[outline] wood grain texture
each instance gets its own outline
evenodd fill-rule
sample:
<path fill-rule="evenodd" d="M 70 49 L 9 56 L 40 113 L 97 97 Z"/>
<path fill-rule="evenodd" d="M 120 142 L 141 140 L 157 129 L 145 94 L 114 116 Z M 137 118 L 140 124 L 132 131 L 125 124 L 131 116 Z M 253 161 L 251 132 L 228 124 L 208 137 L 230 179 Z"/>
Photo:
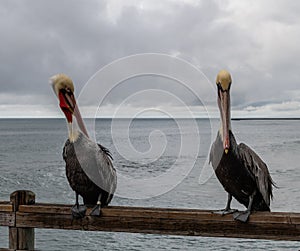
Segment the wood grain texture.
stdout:
<path fill-rule="evenodd" d="M 10 249 L 19 250 L 34 250 L 34 228 L 27 227 L 18 227 L 18 225 L 16 221 L 15 220 L 15 224 L 9 228 L 9 247 Z M 16 215 L 20 205 L 31 205 L 35 203 L 35 195 L 33 192 L 25 190 L 19 190 L 21 191 L 16 191 L 11 194 L 10 196 L 10 200 L 14 214 L 15 219 L 16 219 Z"/>
<path fill-rule="evenodd" d="M 11 212 L 1 212 L 0 210 L 0 226 L 14 226 L 15 224 L 15 214 Z"/>
<path fill-rule="evenodd" d="M 0 248 L 0 251 L 25 251 L 23 250 L 17 250 L 4 248 Z M 29 251 L 39 251 L 36 249 L 34 250 L 26 250 Z"/>
<path fill-rule="evenodd" d="M 100 217 L 87 216 L 81 219 L 73 219 L 71 212 L 72 205 L 58 204 L 35 203 L 35 194 L 29 191 L 16 191 L 11 196 L 11 202 L 0 202 L 0 226 L 9 226 L 9 249 L 0 249 L 0 251 L 9 250 L 34 250 L 34 228 L 41 228 L 92 231 L 122 232 L 192 236 L 223 237 L 260 239 L 281 240 L 289 240 L 300 241 L 300 213 L 272 212 L 256 212 L 251 214 L 248 224 L 234 221 L 232 215 L 220 216 L 222 215 L 214 214 L 210 210 L 188 209 L 156 208 L 113 206 L 102 208 Z M 92 208 L 88 208 L 87 214 L 88 216 Z"/>
<path fill-rule="evenodd" d="M 34 205 L 20 205 L 19 210 L 16 215 L 16 222 L 18 227 L 47 228 L 76 230 L 99 231 L 129 232 L 138 233 L 202 236 L 225 237 L 284 240 L 300 240 L 300 213 L 268 212 L 258 212 L 251 214 L 250 218 L 248 223 L 242 223 L 233 220 L 232 215 L 222 216 L 214 214 L 210 211 L 206 210 L 188 209 L 145 208 L 139 207 L 126 207 L 112 206 L 101 209 L 101 217 L 95 217 L 87 216 L 82 219 L 76 220 L 72 219 L 70 205 L 44 204 L 38 204 Z"/>
<path fill-rule="evenodd" d="M 0 212 L 13 212 L 13 208 L 11 203 L 10 202 L 2 201 L 4 202 L 0 202 Z"/>

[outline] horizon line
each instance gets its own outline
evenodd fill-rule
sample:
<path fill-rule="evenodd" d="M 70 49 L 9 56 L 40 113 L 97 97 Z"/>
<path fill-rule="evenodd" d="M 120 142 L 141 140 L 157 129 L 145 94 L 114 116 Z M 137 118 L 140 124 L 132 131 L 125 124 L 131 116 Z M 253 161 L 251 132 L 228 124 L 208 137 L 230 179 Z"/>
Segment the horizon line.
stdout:
<path fill-rule="evenodd" d="M 133 117 L 135 118 L 129 117 L 112 117 L 108 116 L 106 117 L 95 117 L 97 118 L 89 117 L 85 117 L 82 119 L 188 119 L 221 119 L 218 117 L 209 117 L 211 118 L 205 117 L 157 117 L 153 116 L 145 117 Z M 243 120 L 300 120 L 300 117 L 234 117 L 230 119 L 234 121 Z M 63 117 L 57 117 L 51 116 L 39 117 L 31 116 L 33 117 L 28 116 L 20 117 L 16 117 L 10 116 L 12 117 L 0 117 L 0 119 L 66 119 Z"/>

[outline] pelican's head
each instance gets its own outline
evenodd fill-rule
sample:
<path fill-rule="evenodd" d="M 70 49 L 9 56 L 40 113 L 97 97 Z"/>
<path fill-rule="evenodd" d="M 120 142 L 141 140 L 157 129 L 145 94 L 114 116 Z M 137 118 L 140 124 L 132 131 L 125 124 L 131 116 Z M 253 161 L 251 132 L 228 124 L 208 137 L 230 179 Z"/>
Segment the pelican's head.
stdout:
<path fill-rule="evenodd" d="M 229 72 L 225 70 L 221 70 L 218 74 L 216 79 L 216 83 L 218 87 L 222 89 L 224 91 L 229 91 L 231 84 L 232 81 L 231 76 Z"/>
<path fill-rule="evenodd" d="M 218 104 L 220 111 L 222 125 L 221 132 L 223 144 L 223 147 L 226 154 L 227 154 L 230 148 L 230 138 L 229 131 L 231 130 L 230 119 L 230 89 L 232 81 L 231 76 L 229 72 L 225 70 L 221 70 L 218 74 L 216 79 L 216 83 L 218 90 Z"/>
<path fill-rule="evenodd" d="M 70 77 L 64 74 L 57 74 L 50 78 L 50 82 L 55 93 L 59 100 L 59 103 L 60 107 L 64 113 L 68 122 L 69 135 L 69 139 L 73 142 L 74 142 L 78 135 L 77 134 L 73 129 L 73 114 L 75 117 L 80 130 L 88 137 L 88 134 L 77 105 L 76 102 L 74 94 L 74 86 L 73 82 Z"/>
<path fill-rule="evenodd" d="M 74 85 L 72 80 L 67 75 L 63 74 L 57 74 L 50 78 L 50 82 L 55 93 L 59 100 L 59 103 L 60 107 L 64 113 L 68 122 L 68 123 L 72 123 L 74 110 L 75 110 L 76 103 L 74 95 Z"/>

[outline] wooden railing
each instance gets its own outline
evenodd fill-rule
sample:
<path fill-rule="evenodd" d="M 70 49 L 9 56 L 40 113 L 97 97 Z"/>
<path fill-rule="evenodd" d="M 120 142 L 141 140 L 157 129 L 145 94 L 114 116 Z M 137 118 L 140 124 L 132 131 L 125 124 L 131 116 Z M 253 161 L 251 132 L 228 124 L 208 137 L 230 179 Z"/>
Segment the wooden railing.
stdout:
<path fill-rule="evenodd" d="M 35 196 L 33 192 L 29 191 L 17 191 L 12 193 L 9 202 L 0 202 L 0 226 L 4 226 L 9 227 L 9 249 L 0 249 L 0 251 L 9 250 L 34 250 L 34 228 L 42 228 L 93 231 L 129 232 L 136 233 L 159 234 L 196 236 L 246 238 L 280 240 L 300 240 L 300 213 L 268 212 L 260 212 L 252 213 L 248 223 L 241 223 L 233 220 L 232 215 L 222 216 L 214 214 L 210 210 L 187 209 L 175 209 L 131 207 L 111 206 L 101 209 L 101 217 L 87 216 L 81 219 L 73 219 L 71 213 L 71 205 L 35 203 Z"/>

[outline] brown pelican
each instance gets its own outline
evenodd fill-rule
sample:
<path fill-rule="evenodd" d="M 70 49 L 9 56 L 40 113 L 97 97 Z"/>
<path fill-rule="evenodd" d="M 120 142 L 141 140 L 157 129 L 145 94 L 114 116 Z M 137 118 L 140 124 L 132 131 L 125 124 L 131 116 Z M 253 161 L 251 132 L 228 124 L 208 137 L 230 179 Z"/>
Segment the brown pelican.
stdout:
<path fill-rule="evenodd" d="M 76 194 L 76 202 L 72 209 L 72 213 L 73 217 L 78 218 L 83 217 L 86 212 L 86 205 L 96 205 L 92 210 L 91 215 L 100 215 L 100 206 L 105 206 L 109 204 L 115 191 L 117 181 L 116 172 L 112 164 L 112 158 L 110 152 L 103 146 L 92 141 L 89 137 L 74 96 L 74 86 L 72 80 L 67 76 L 63 74 L 59 74 L 54 76 L 50 79 L 53 89 L 59 100 L 59 104 L 67 120 L 69 136 L 65 144 L 63 151 L 63 158 L 66 163 L 66 175 L 70 185 Z M 79 205 L 78 198 L 80 194 L 83 199 L 84 205 Z M 73 124 L 73 115 L 76 119 L 77 125 Z"/>
<path fill-rule="evenodd" d="M 230 106 L 230 98 L 231 76 L 229 72 L 222 70 L 218 73 L 216 80 L 218 95 L 218 104 L 220 112 L 221 122 L 221 127 L 218 133 L 215 141 L 212 145 L 210 153 L 210 161 L 214 169 L 218 179 L 228 194 L 228 198 L 226 208 L 217 212 L 223 214 L 233 213 L 234 219 L 244 222 L 247 221 L 251 211 L 270 211 L 270 200 L 273 196 L 272 191 L 272 186 L 275 186 L 266 165 L 261 159 L 253 150 L 243 143 L 237 144 L 231 129 Z M 232 196 L 239 202 L 245 206 L 247 210 L 242 212 L 238 212 L 230 208 Z"/>

